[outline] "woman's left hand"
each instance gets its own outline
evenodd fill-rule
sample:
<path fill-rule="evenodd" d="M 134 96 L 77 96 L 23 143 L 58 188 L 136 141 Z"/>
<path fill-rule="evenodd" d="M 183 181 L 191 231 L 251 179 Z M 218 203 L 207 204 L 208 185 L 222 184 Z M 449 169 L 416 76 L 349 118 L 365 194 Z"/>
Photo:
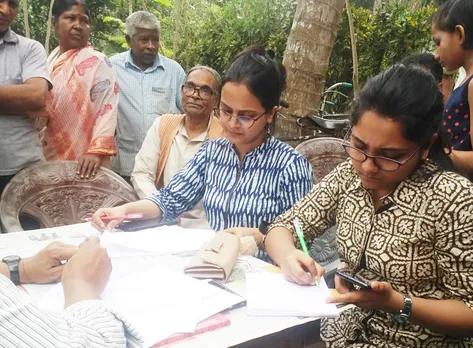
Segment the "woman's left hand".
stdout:
<path fill-rule="evenodd" d="M 84 178 L 88 179 L 95 176 L 99 168 L 101 163 L 102 157 L 100 156 L 89 154 L 84 154 L 78 159 L 79 164 L 77 168 L 77 175 L 80 175 L 82 179 Z"/>
<path fill-rule="evenodd" d="M 352 291 L 347 293 L 329 297 L 326 301 L 328 303 L 350 303 L 362 308 L 369 309 L 377 309 L 392 313 L 397 313 L 402 309 L 404 302 L 404 296 L 400 293 L 394 290 L 390 284 L 386 282 L 381 282 L 375 281 L 370 284 L 371 288 L 371 291 Z"/>
<path fill-rule="evenodd" d="M 264 235 L 256 228 L 254 228 L 234 227 L 236 228 L 230 228 L 221 232 L 223 232 L 233 234 L 239 237 L 239 238 L 251 236 L 254 237 L 257 244 L 260 249 L 261 249 Z"/>

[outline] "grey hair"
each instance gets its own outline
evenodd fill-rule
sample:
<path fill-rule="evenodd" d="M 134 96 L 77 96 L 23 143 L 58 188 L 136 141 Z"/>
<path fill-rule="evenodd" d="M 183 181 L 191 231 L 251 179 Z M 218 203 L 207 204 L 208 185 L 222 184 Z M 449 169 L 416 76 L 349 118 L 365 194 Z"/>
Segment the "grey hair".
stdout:
<path fill-rule="evenodd" d="M 221 79 L 221 77 L 219 73 L 217 71 L 210 67 L 202 65 L 198 65 L 193 67 L 187 72 L 187 76 L 194 71 L 199 70 L 206 70 L 211 73 L 212 73 L 215 79 L 216 79 L 217 85 L 218 85 Z"/>
<path fill-rule="evenodd" d="M 160 34 L 160 22 L 154 14 L 144 11 L 137 11 L 128 16 L 126 20 L 126 35 L 131 38 L 133 38 L 136 32 L 137 27 L 138 28 L 152 30 L 156 30 L 159 38 Z"/>

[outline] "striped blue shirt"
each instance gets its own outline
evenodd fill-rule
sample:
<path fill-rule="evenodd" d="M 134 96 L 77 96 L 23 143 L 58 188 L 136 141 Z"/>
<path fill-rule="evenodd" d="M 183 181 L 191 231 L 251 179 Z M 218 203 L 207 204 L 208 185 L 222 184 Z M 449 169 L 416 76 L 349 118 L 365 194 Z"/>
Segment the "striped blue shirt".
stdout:
<path fill-rule="evenodd" d="M 190 162 L 179 172 L 174 176 L 168 186 L 149 198 L 159 206 L 163 213 L 164 218 L 174 218 L 191 209 L 202 199 L 207 218 L 211 227 L 216 231 L 234 227 L 244 227 L 257 228 L 263 222 L 272 222 L 274 218 L 287 210 L 297 201 L 304 197 L 312 187 L 312 170 L 309 161 L 288 145 L 274 138 L 270 135 L 264 143 L 252 151 L 246 154 L 241 162 L 233 145 L 226 139 L 222 138 L 205 143 Z"/>
<path fill-rule="evenodd" d="M 155 119 L 165 113 L 178 114 L 183 112 L 181 101 L 181 87 L 185 79 L 185 72 L 177 62 L 158 54 L 153 65 L 144 71 L 134 64 L 131 50 L 114 56 L 110 58 L 117 74 L 120 93 L 118 108 L 117 129 L 116 141 L 118 154 L 112 161 L 112 170 L 124 176 L 130 176 L 134 168 L 135 158 L 141 147 L 148 130 L 152 125 Z"/>

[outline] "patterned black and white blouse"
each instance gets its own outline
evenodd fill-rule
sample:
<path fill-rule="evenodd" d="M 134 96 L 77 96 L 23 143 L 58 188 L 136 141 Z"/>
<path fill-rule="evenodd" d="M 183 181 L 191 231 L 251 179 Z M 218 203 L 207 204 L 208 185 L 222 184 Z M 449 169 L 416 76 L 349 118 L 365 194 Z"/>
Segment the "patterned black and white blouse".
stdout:
<path fill-rule="evenodd" d="M 288 211 L 277 218 L 270 227 L 283 226 L 293 231 L 291 222 L 297 217 L 301 221 L 307 240 L 312 239 L 337 222 L 337 241 L 340 258 L 358 275 L 368 278 L 387 281 L 400 293 L 428 299 L 455 299 L 464 303 L 473 310 L 473 183 L 452 172 L 441 171 L 436 165 L 429 161 L 422 165 L 408 178 L 401 182 L 395 191 L 383 199 L 382 208 L 376 214 L 370 191 L 364 188 L 349 159 L 339 166 L 314 187 L 311 192 Z M 322 337 L 330 347 L 473 347 L 473 340 L 469 338 L 455 338 L 434 332 L 417 325 L 395 323 L 389 314 L 379 310 L 365 310 L 357 307 L 343 312 L 339 319 L 324 320 L 322 328 Z"/>

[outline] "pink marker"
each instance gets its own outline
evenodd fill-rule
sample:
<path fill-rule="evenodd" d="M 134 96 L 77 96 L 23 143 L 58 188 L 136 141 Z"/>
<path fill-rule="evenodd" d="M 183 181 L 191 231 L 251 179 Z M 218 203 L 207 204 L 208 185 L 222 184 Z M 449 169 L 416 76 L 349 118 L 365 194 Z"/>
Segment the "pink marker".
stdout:
<path fill-rule="evenodd" d="M 102 216 L 101 219 L 103 221 L 109 221 L 122 219 L 125 220 L 131 220 L 144 218 L 142 213 L 135 213 L 133 214 L 129 214 L 122 216 Z M 92 218 L 86 218 L 82 220 L 84 221 L 91 222 L 92 220 Z"/>

